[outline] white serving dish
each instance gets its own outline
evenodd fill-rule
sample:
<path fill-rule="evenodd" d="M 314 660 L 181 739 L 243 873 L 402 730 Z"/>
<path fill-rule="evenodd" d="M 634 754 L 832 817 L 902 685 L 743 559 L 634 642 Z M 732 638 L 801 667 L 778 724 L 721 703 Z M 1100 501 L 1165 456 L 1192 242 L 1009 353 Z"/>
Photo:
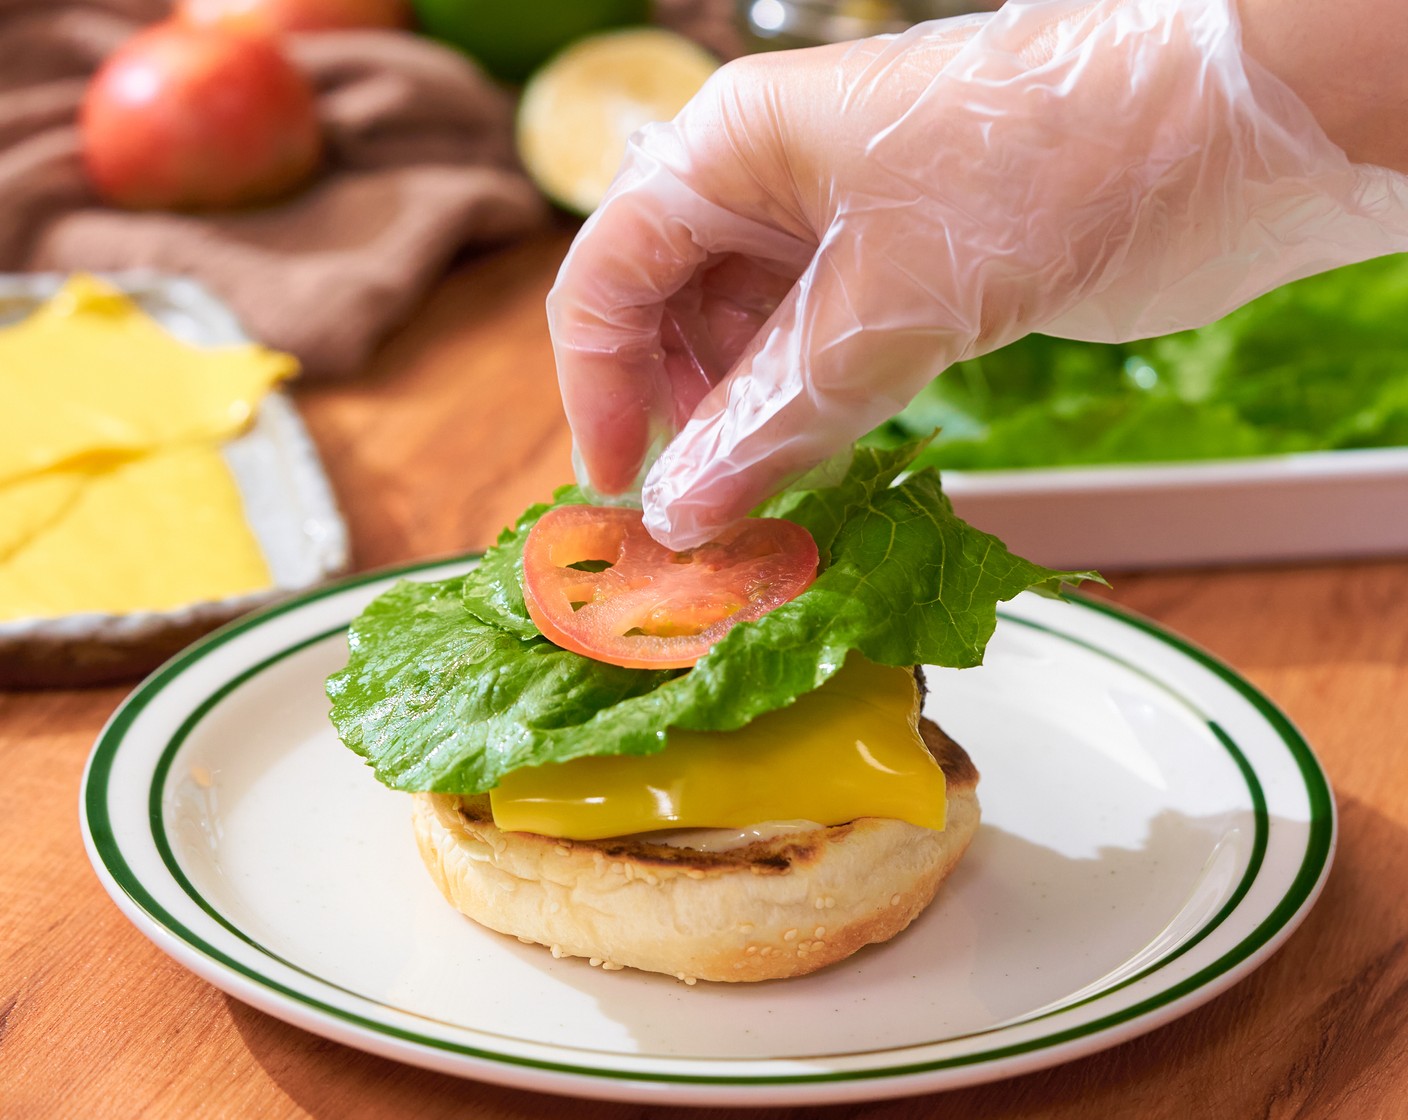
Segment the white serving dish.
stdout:
<path fill-rule="evenodd" d="M 1049 566 L 1107 570 L 1270 562 L 1314 561 L 1408 554 L 1408 447 L 1320 452 L 1220 461 L 970 472 L 944 471 L 944 486 L 959 515 L 1000 538 L 1015 552 Z"/>
<path fill-rule="evenodd" d="M 349 563 L 348 534 L 313 444 L 289 397 L 276 391 L 265 398 L 251 428 L 221 449 L 244 501 L 246 516 L 273 575 L 273 587 L 256 593 L 193 604 L 169 611 L 144 611 L 121 614 L 87 613 L 59 618 L 0 621 L 0 687 L 89 684 L 132 677 L 148 671 L 195 638 L 241 614 L 345 572 Z M 199 346 L 231 345 L 250 341 L 231 311 L 192 279 L 135 271 L 105 275 L 175 336 Z M 59 274 L 0 275 L 0 327 L 23 318 L 52 296 L 67 278 Z"/>

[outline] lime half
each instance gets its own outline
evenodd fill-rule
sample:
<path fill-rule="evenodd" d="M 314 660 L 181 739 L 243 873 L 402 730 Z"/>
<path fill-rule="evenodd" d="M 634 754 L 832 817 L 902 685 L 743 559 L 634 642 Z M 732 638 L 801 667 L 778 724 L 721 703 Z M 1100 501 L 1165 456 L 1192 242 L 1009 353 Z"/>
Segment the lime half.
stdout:
<path fill-rule="evenodd" d="M 700 88 L 718 65 L 717 59 L 692 42 L 665 30 L 642 28 L 591 36 L 566 49 L 541 68 L 526 85 L 518 112 L 517 143 L 524 166 L 543 191 L 560 204 L 580 214 L 588 214 L 599 204 L 621 163 L 629 137 L 644 124 L 671 119 Z"/>

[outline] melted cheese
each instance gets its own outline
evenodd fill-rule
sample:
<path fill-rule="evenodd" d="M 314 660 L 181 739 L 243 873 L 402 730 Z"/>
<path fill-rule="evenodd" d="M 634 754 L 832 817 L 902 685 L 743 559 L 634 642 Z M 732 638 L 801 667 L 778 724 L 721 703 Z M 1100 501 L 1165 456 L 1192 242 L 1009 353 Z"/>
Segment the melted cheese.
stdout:
<path fill-rule="evenodd" d="M 489 794 L 495 822 L 500 828 L 574 839 L 598 839 L 670 828 L 745 829 L 767 821 L 807 820 L 830 826 L 865 816 L 899 819 L 927 828 L 943 829 L 945 812 L 945 777 L 918 735 L 919 692 L 909 670 L 877 666 L 855 656 L 821 688 L 732 732 L 670 731 L 668 748 L 654 755 L 589 757 L 511 773 Z"/>
<path fill-rule="evenodd" d="M 815 821 L 791 820 L 787 821 L 768 821 L 741 828 L 692 828 L 668 829 L 637 834 L 632 839 L 674 847 L 689 848 L 698 851 L 729 851 L 758 842 L 815 830 L 824 826 Z"/>
<path fill-rule="evenodd" d="M 0 620 L 81 613 L 162 610 L 267 588 L 273 579 L 244 514 L 242 498 L 217 446 L 246 426 L 269 387 L 296 369 L 295 359 L 252 345 L 201 349 L 176 340 L 121 292 L 92 278 L 74 277 L 48 304 L 22 322 L 0 331 L 0 524 Z"/>

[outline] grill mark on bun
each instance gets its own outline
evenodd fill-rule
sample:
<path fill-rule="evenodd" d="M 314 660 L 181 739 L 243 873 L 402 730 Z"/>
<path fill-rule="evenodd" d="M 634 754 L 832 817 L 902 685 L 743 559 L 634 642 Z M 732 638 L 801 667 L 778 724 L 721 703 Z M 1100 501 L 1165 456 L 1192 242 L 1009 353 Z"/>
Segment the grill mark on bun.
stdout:
<path fill-rule="evenodd" d="M 944 772 L 948 789 L 975 787 L 979 779 L 979 773 L 968 754 L 934 722 L 923 717 L 919 723 L 920 736 L 926 747 Z"/>

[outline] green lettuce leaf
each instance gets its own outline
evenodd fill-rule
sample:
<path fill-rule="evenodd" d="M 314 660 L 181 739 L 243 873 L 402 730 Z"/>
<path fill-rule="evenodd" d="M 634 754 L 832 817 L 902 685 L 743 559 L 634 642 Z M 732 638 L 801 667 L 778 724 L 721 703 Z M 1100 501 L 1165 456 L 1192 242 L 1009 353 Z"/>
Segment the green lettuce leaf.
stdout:
<path fill-rule="evenodd" d="M 1100 578 L 1093 573 L 1052 570 L 1011 555 L 1001 542 L 956 518 L 933 470 L 921 470 L 895 482 L 921 448 L 859 449 L 839 479 L 835 468 L 809 477 L 759 510 L 770 516 L 786 515 L 811 530 L 828 561 L 809 590 L 756 621 L 735 626 L 692 670 L 621 669 L 561 649 L 540 636 L 525 612 L 518 580 L 524 535 L 547 506 L 534 507 L 465 577 L 432 583 L 400 582 L 370 605 L 349 629 L 349 664 L 327 682 L 333 721 L 343 741 L 372 765 L 381 781 L 395 789 L 469 793 L 488 789 L 511 770 L 595 754 L 646 754 L 665 747 L 670 729 L 729 730 L 820 686 L 855 650 L 884 665 L 976 666 L 995 627 L 996 605 L 1031 587 L 1051 592 L 1064 582 Z M 570 487 L 555 499 L 564 504 L 580 503 L 581 494 Z"/>
<path fill-rule="evenodd" d="M 939 429 L 939 435 L 919 462 L 945 469 L 975 470 L 1232 458 L 1298 451 L 1408 445 L 1408 254 L 1381 258 L 1300 281 L 1269 293 L 1205 328 L 1134 343 L 1099 345 L 1033 335 L 991 354 L 954 366 L 925 388 L 902 413 L 867 438 L 874 445 L 890 446 Z"/>

